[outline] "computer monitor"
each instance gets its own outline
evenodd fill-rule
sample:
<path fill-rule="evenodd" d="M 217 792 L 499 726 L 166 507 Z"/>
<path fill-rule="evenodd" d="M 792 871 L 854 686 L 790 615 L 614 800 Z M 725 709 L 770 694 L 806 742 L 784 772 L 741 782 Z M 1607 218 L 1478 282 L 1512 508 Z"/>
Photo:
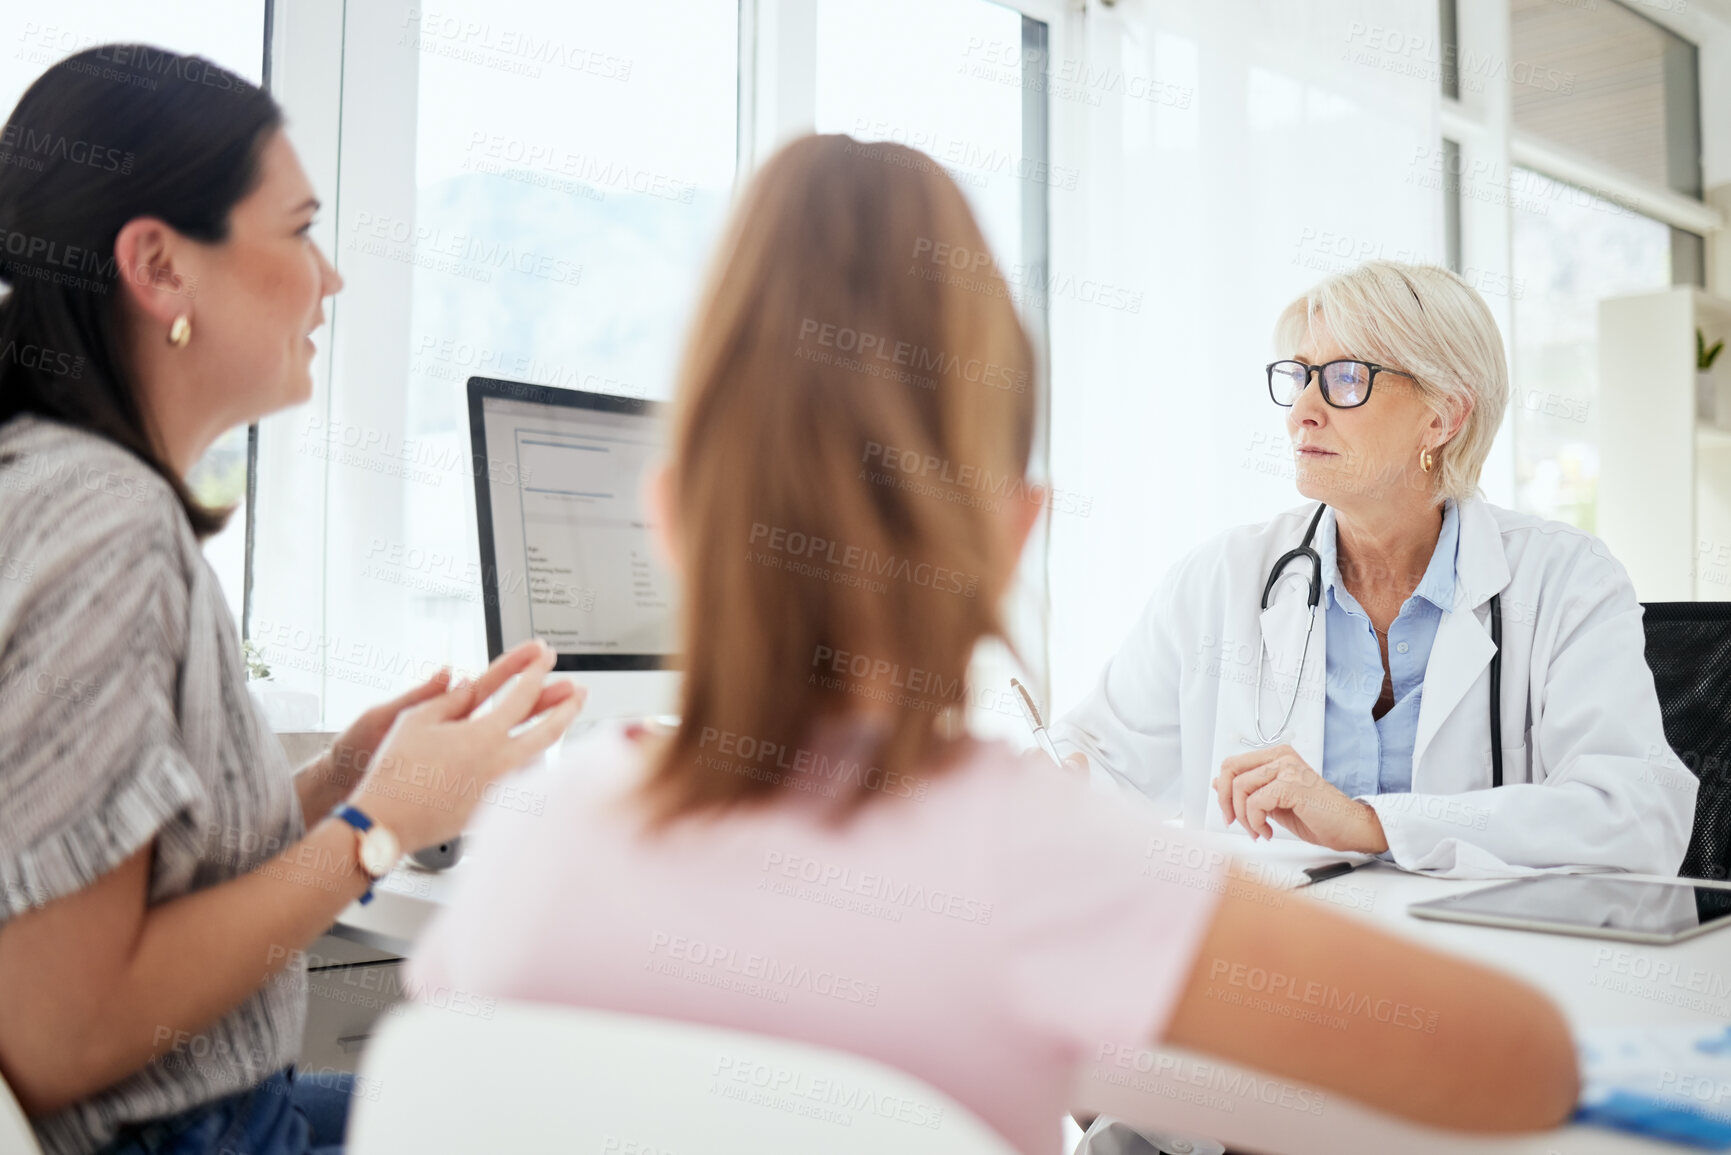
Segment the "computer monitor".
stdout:
<path fill-rule="evenodd" d="M 472 376 L 467 385 L 477 507 L 477 521 L 489 659 L 531 636 L 544 638 L 557 652 L 556 670 L 585 672 L 577 679 L 592 690 L 586 714 L 663 713 L 671 704 L 677 645 L 673 577 L 659 556 L 643 501 L 646 474 L 666 448 L 665 406 L 651 401 Z"/>

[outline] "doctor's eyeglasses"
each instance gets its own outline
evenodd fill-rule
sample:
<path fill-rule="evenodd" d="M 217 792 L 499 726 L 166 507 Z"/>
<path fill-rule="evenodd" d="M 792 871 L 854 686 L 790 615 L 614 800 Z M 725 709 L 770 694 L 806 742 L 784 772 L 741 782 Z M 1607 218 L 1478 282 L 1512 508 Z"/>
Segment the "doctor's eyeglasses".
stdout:
<path fill-rule="evenodd" d="M 1412 379 L 1411 374 L 1362 361 L 1341 358 L 1322 365 L 1311 365 L 1295 360 L 1276 361 L 1266 366 L 1270 396 L 1275 403 L 1283 407 L 1291 407 L 1308 384 L 1312 373 L 1318 374 L 1324 401 L 1334 408 L 1353 408 L 1367 403 L 1377 374 L 1387 373 Z"/>

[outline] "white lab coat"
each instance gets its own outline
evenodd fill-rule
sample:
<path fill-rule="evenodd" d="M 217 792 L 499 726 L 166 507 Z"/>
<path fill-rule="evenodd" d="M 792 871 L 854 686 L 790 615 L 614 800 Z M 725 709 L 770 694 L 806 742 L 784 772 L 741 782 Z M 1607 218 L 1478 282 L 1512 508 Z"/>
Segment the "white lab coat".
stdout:
<path fill-rule="evenodd" d="M 1377 811 L 1396 865 L 1460 877 L 1509 876 L 1540 869 L 1608 869 L 1671 875 L 1680 868 L 1692 830 L 1697 782 L 1666 744 L 1652 675 L 1645 662 L 1641 608 L 1625 571 L 1596 538 L 1566 525 L 1468 500 L 1460 503 L 1455 605 L 1440 620 L 1423 683 L 1410 793 L 1364 797 Z M 1315 505 L 1308 504 L 1260 525 L 1237 528 L 1195 550 L 1168 574 L 1090 696 L 1053 728 L 1061 754 L 1084 751 L 1097 775 L 1181 806 L 1185 825 L 1227 830 L 1210 784 L 1224 758 L 1253 749 L 1260 639 L 1267 638 L 1262 719 L 1270 735 L 1284 717 L 1305 640 L 1308 563 L 1292 562 L 1265 612 L 1258 609 L 1264 583 L 1278 556 L 1298 546 Z M 1322 768 L 1326 657 L 1326 601 L 1319 607 L 1286 740 L 1312 768 Z M 1491 790 L 1488 599 L 1500 592 L 1502 612 L 1501 716 L 1505 786 Z"/>

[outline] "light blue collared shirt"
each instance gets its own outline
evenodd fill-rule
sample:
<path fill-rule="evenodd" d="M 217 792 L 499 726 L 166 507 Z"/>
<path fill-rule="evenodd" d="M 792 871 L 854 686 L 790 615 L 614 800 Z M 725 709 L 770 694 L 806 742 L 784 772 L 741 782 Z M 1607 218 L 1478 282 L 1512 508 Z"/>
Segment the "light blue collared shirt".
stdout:
<path fill-rule="evenodd" d="M 1322 776 L 1349 797 L 1412 791 L 1412 764 L 1425 672 L 1442 614 L 1453 603 L 1459 538 L 1459 517 L 1455 501 L 1446 501 L 1437 544 L 1426 571 L 1388 630 L 1389 668 L 1395 704 L 1380 720 L 1371 716 L 1385 677 L 1378 640 L 1367 614 L 1344 585 L 1338 567 L 1334 518 L 1331 510 L 1315 536 L 1325 591 L 1327 673 Z"/>

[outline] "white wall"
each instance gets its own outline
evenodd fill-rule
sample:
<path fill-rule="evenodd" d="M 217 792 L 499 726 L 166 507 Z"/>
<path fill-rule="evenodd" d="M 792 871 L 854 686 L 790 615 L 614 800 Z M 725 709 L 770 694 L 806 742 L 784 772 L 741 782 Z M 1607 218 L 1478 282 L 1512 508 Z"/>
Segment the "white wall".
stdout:
<path fill-rule="evenodd" d="M 1053 704 L 1061 712 L 1088 691 L 1163 573 L 1189 549 L 1222 530 L 1296 504 L 1282 413 L 1268 398 L 1263 374 L 1274 318 L 1288 301 L 1325 275 L 1372 257 L 1432 261 L 1443 259 L 1439 150 L 1436 6 L 1429 0 L 1385 0 L 1381 3 L 1129 0 L 1088 14 L 1084 37 L 1093 65 L 1159 81 L 1156 99 L 1076 100 L 1069 112 L 1083 203 L 1054 202 L 1079 219 L 1055 222 L 1055 273 L 1068 269 L 1142 294 L 1137 309 L 1109 308 L 1053 295 L 1053 472 L 1056 485 L 1093 496 L 1089 516 L 1057 514 L 1051 539 Z"/>

